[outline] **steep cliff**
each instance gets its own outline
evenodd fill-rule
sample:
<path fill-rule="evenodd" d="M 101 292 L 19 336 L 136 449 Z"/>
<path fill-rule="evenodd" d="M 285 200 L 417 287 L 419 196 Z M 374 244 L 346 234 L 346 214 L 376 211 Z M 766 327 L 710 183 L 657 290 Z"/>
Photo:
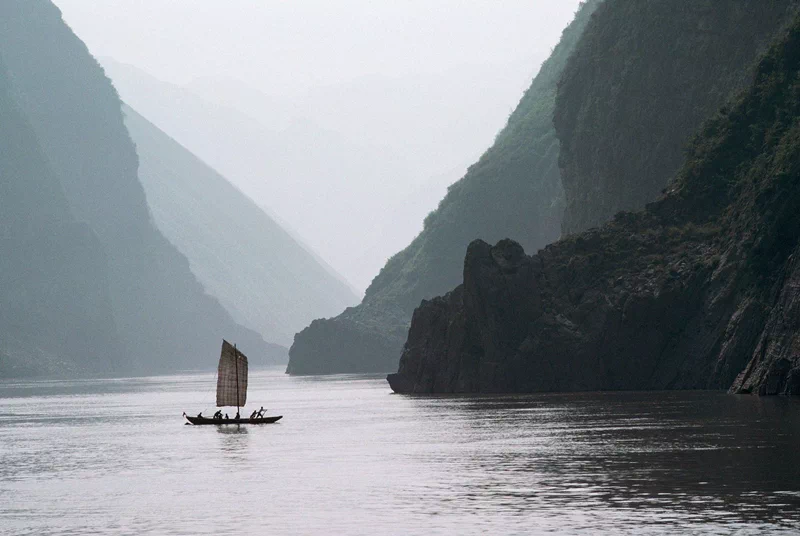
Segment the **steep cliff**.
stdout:
<path fill-rule="evenodd" d="M 86 224 L 99 239 L 106 253 L 113 318 L 130 361 L 129 370 L 150 371 L 211 365 L 215 361 L 214 350 L 223 336 L 236 341 L 255 360 L 269 352 L 260 336 L 235 324 L 220 305 L 206 294 L 191 273 L 188 262 L 156 229 L 152 222 L 137 174 L 137 155 L 123 123 L 119 98 L 100 67 L 81 42 L 64 23 L 58 9 L 47 0 L 10 0 L 0 3 L 0 54 L 8 71 L 16 104 L 28 120 L 77 220 Z"/>
<path fill-rule="evenodd" d="M 463 284 L 445 296 L 424 303 L 415 311 L 398 373 L 388 377 L 393 390 L 400 392 L 512 391 L 731 388 L 734 392 L 800 394 L 800 339 L 797 319 L 800 278 L 797 261 L 800 247 L 800 17 L 759 62 L 751 88 L 702 126 L 678 175 L 662 198 L 639 213 L 621 213 L 605 226 L 560 241 L 529 257 L 518 244 L 505 240 L 492 247 L 480 240 L 471 244 L 465 260 Z"/>
<path fill-rule="evenodd" d="M 544 64 L 492 146 L 460 181 L 451 186 L 436 210 L 426 218 L 424 229 L 407 248 L 393 256 L 372 282 L 361 304 L 346 310 L 335 318 L 317 320 L 295 336 L 287 372 L 296 374 L 395 370 L 407 332 L 411 313 L 421 300 L 444 292 L 459 282 L 464 250 L 471 240 L 479 237 L 492 241 L 508 236 L 517 237 L 527 248 L 537 249 L 559 237 L 563 207 L 563 196 L 557 163 L 559 147 L 552 124 L 556 87 L 564 65 L 598 2 L 591 1 L 583 4 L 550 57 Z"/>
<path fill-rule="evenodd" d="M 787 18 L 787 10 L 796 3 L 792 0 L 767 0 L 755 3 L 750 0 L 732 0 L 722 3 L 711 0 L 613 0 L 600 7 L 566 66 L 558 90 L 555 125 L 562 146 L 559 158 L 566 201 L 563 228 L 565 234 L 578 232 L 604 223 L 620 210 L 637 210 L 656 199 L 681 166 L 690 137 L 705 119 L 750 81 L 755 61 Z"/>
<path fill-rule="evenodd" d="M 161 232 L 188 258 L 192 271 L 210 294 L 218 299 L 237 322 L 259 332 L 268 341 L 289 345 L 294 333 L 319 315 L 334 314 L 359 300 L 345 284 L 335 277 L 260 208 L 219 174 L 127 105 L 124 109 L 125 123 L 136 147 L 140 162 L 139 173 L 154 220 Z"/>
<path fill-rule="evenodd" d="M 0 357 L 0 377 L 40 374 L 69 373 L 100 374 L 112 371 L 125 361 L 113 318 L 109 294 L 106 258 L 100 242 L 91 230 L 73 218 L 58 180 L 52 172 L 32 130 L 14 102 L 5 68 L 0 61 Z"/>

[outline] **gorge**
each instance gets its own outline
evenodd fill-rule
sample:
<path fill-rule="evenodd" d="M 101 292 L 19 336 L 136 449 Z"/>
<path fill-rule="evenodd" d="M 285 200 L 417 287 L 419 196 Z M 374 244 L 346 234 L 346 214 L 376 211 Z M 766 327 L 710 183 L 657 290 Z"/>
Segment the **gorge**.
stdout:
<path fill-rule="evenodd" d="M 700 125 L 751 80 L 755 62 L 790 19 L 795 3 L 789 0 L 770 1 L 754 12 L 750 1 L 737 0 L 723 8 L 713 2 L 610 0 L 584 3 L 494 143 L 463 179 L 455 184 L 427 220 L 424 230 L 406 249 L 392 257 L 371 284 L 362 303 L 331 319 L 319 319 L 295 336 L 287 372 L 294 374 L 395 371 L 407 335 L 411 314 L 421 301 L 446 293 L 462 281 L 463 255 L 474 238 L 493 243 L 508 237 L 519 242 L 527 252 L 535 252 L 565 235 L 607 221 L 620 209 L 638 209 L 655 199 L 680 167 L 686 147 Z"/>

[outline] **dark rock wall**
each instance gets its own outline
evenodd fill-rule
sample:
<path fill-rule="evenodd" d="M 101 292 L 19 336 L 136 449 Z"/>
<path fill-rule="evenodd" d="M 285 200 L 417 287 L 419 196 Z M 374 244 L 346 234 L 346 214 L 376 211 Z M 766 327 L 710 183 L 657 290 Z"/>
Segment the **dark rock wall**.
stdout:
<path fill-rule="evenodd" d="M 566 66 L 558 91 L 555 124 L 561 144 L 560 163 L 566 199 L 563 227 L 564 235 L 600 225 L 622 210 L 637 210 L 656 199 L 681 166 L 690 137 L 707 117 L 750 82 L 754 62 L 787 18 L 787 10 L 796 3 L 790 0 L 733 0 L 722 2 L 710 0 L 611 0 L 600 7 Z"/>
<path fill-rule="evenodd" d="M 800 394 L 797 314 L 799 277 L 796 259 L 800 241 L 800 18 L 761 59 L 751 88 L 702 127 L 679 174 L 662 199 L 638 213 L 621 213 L 603 227 L 566 238 L 529 258 L 513 241 L 502 241 L 493 247 L 478 241 L 471 245 L 464 263 L 464 284 L 446 296 L 424 303 L 415 311 L 398 372 L 388 378 L 394 390 L 403 392 L 514 391 L 731 388 L 735 392 Z"/>
<path fill-rule="evenodd" d="M 752 360 L 737 378 L 732 387 L 732 391 L 747 393 L 753 392 L 762 395 L 788 394 L 800 395 L 800 250 L 795 250 L 776 286 L 779 292 L 767 319 L 765 327 L 759 338 Z"/>
<path fill-rule="evenodd" d="M 452 185 L 437 209 L 426 218 L 424 229 L 408 247 L 391 258 L 367 290 L 362 305 L 348 309 L 336 318 L 316 321 L 296 335 L 290 354 L 289 373 L 390 371 L 396 368 L 412 312 L 422 299 L 438 295 L 459 283 L 466 246 L 477 237 L 493 242 L 507 236 L 513 236 L 531 251 L 540 248 L 559 237 L 563 207 L 563 193 L 557 164 L 559 148 L 552 122 L 557 83 L 566 62 L 598 2 L 593 0 L 582 6 L 573 22 L 564 32 L 561 40 L 534 80 L 493 145 L 459 182 Z"/>
<path fill-rule="evenodd" d="M 123 122 L 121 103 L 112 85 L 85 46 L 64 23 L 58 9 L 47 0 L 9 0 L 0 3 L 0 54 L 8 70 L 16 103 L 28 120 L 77 220 L 86 224 L 99 239 L 106 253 L 113 317 L 130 360 L 128 364 L 131 371 L 152 371 L 211 365 L 216 361 L 215 351 L 222 336 L 235 341 L 252 358 L 269 353 L 261 337 L 236 325 L 218 303 L 207 295 L 191 273 L 187 261 L 156 229 L 151 220 L 143 190 L 137 176 L 138 158 Z"/>

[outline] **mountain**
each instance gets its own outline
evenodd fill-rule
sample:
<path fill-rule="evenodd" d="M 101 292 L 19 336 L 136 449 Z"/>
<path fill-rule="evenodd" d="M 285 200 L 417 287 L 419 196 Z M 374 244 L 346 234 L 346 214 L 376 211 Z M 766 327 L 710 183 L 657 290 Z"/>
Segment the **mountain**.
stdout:
<path fill-rule="evenodd" d="M 0 304 L 0 377 L 46 374 L 99 374 L 111 372 L 126 361 L 113 319 L 108 280 L 108 267 L 104 250 L 97 237 L 90 228 L 73 217 L 62 189 L 46 158 L 32 129 L 15 102 L 8 73 L 0 60 Z"/>
<path fill-rule="evenodd" d="M 123 109 L 126 125 L 139 155 L 139 175 L 156 225 L 172 244 L 188 258 L 192 271 L 209 294 L 217 298 L 237 322 L 260 333 L 266 340 L 289 345 L 295 332 L 318 316 L 333 314 L 358 300 L 346 285 L 336 278 L 262 210 L 223 177 L 131 108 L 126 105 Z"/>
<path fill-rule="evenodd" d="M 128 372 L 151 372 L 212 366 L 222 337 L 236 341 L 255 363 L 268 362 L 271 350 L 259 335 L 236 324 L 218 302 L 206 294 L 191 272 L 188 261 L 166 240 L 153 223 L 137 173 L 138 158 L 123 121 L 119 97 L 100 67 L 83 44 L 63 22 L 60 11 L 47 0 L 9 0 L 0 4 L 0 56 L 7 70 L 15 103 L 30 125 L 51 170 L 60 184 L 72 215 L 96 236 L 105 253 L 108 287 L 113 319 L 120 337 Z M 103 342 L 89 340 L 84 344 L 95 345 Z"/>
<path fill-rule="evenodd" d="M 361 304 L 334 318 L 317 320 L 297 335 L 290 351 L 290 361 L 287 371 L 294 374 L 383 371 L 395 370 L 405 340 L 412 312 L 422 299 L 446 292 L 460 281 L 464 252 L 468 244 L 477 237 L 492 241 L 508 236 L 518 237 L 530 250 L 542 247 L 559 237 L 563 208 L 563 194 L 557 163 L 559 146 L 552 123 L 557 83 L 566 62 L 598 2 L 585 2 L 563 34 L 560 42 L 533 81 L 491 148 L 471 167 L 463 178 L 451 186 L 436 210 L 426 217 L 423 231 L 403 250 L 392 257 L 372 282 Z"/>
<path fill-rule="evenodd" d="M 750 82 L 753 63 L 769 44 L 775 32 L 786 19 L 789 0 L 770 0 L 759 3 L 755 10 L 752 2 L 739 0 L 722 4 L 704 1 L 687 2 L 616 0 L 601 6 L 594 23 L 588 26 L 560 81 L 555 116 L 555 127 L 562 145 L 559 160 L 567 200 L 563 228 L 565 235 L 603 224 L 621 210 L 638 210 L 656 198 L 681 166 L 690 137 L 707 117 Z"/>
<path fill-rule="evenodd" d="M 509 113 L 511 104 L 523 89 L 519 67 L 504 65 L 459 65 L 443 73 L 388 76 L 374 75 L 279 96 L 271 95 L 233 78 L 207 76 L 180 85 L 161 81 L 138 68 L 101 57 L 101 62 L 125 101 L 216 170 L 298 234 L 362 292 L 390 256 L 409 243 L 420 230 L 423 217 L 435 207 L 441 195 L 430 206 L 423 198 L 407 195 L 445 174 L 454 182 L 485 149 Z M 411 215 L 415 217 L 389 221 L 389 217 Z"/>
<path fill-rule="evenodd" d="M 506 239 L 493 246 L 481 241 L 472 242 L 465 257 L 463 283 L 446 295 L 423 303 L 414 314 L 398 373 L 388 377 L 393 390 L 401 392 L 534 391 L 624 389 L 729 389 L 738 393 L 800 394 L 800 211 L 800 32 L 799 16 L 760 59 L 750 86 L 701 126 L 677 175 L 661 198 L 638 213 L 622 212 L 604 226 L 568 237 L 529 257 L 518 243 Z M 693 1 L 668 1 L 673 18 L 698 5 Z M 616 49 L 615 54 L 644 54 L 639 46 L 634 50 Z M 600 123 L 594 131 L 616 137 L 622 133 L 603 130 Z M 634 139 L 624 141 L 637 154 Z M 601 24 L 600 11 L 592 24 Z"/>
<path fill-rule="evenodd" d="M 393 149 L 372 140 L 362 143 L 353 141 L 304 117 L 294 117 L 287 127 L 280 129 L 269 123 L 265 124 L 231 105 L 206 100 L 185 88 L 160 81 L 135 68 L 105 59 L 105 67 L 124 101 L 171 137 L 228 179 L 247 195 L 275 214 L 358 289 L 362 289 L 394 249 L 382 240 L 374 223 L 391 210 L 407 190 L 409 183 L 407 162 Z M 352 251 L 371 251 L 367 259 L 359 263 L 352 262 Z"/>

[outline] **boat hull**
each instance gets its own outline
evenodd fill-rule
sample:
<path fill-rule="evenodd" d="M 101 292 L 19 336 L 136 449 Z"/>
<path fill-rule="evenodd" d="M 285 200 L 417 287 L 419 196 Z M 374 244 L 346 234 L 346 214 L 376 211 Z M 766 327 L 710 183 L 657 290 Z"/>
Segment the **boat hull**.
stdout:
<path fill-rule="evenodd" d="M 275 423 L 283 417 L 281 416 L 271 416 L 252 419 L 248 418 L 241 418 L 237 419 L 233 418 L 225 419 L 216 419 L 204 417 L 193 417 L 185 415 L 186 419 L 193 425 L 218 425 L 241 424 L 268 424 Z"/>

